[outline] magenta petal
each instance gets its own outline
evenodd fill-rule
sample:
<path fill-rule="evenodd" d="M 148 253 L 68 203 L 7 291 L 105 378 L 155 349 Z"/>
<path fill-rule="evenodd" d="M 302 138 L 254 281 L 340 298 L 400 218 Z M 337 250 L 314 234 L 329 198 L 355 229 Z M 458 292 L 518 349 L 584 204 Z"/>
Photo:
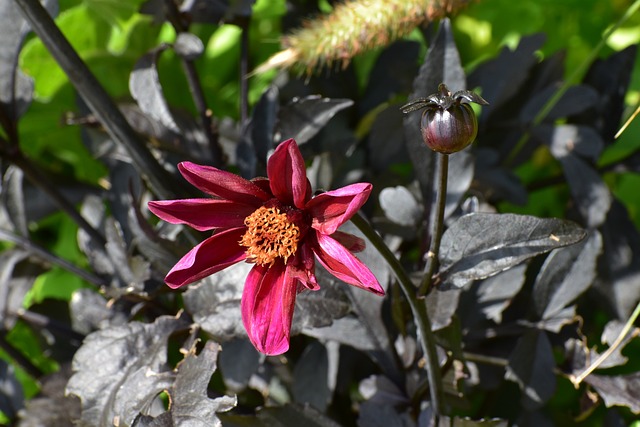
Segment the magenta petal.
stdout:
<path fill-rule="evenodd" d="M 294 139 L 290 139 L 281 143 L 269 159 L 267 163 L 267 174 L 269 178 L 272 192 L 274 196 L 286 204 L 293 205 L 300 209 L 304 208 L 305 204 L 310 196 L 310 186 L 307 179 L 304 160 Z"/>
<path fill-rule="evenodd" d="M 287 275 L 283 263 L 277 262 L 271 267 L 255 265 L 247 277 L 242 297 L 241 308 L 243 322 L 250 340 L 258 351 L 268 355 L 278 355 L 287 351 L 289 347 L 289 342 L 291 323 L 294 310 L 297 286 L 295 279 Z"/>
<path fill-rule="evenodd" d="M 373 274 L 366 265 L 365 265 L 336 240 L 320 233 L 316 233 L 318 246 L 314 248 L 319 261 L 331 274 L 347 283 L 374 293 L 380 295 L 385 295 L 384 291 Z"/>
<path fill-rule="evenodd" d="M 364 250 L 366 246 L 364 240 L 354 235 L 340 231 L 337 231 L 330 235 L 332 238 L 336 240 L 350 252 L 360 252 Z"/>
<path fill-rule="evenodd" d="M 372 189 L 372 185 L 368 183 L 355 183 L 339 189 L 326 192 L 319 195 L 310 200 L 304 209 L 313 216 L 312 227 L 324 234 L 331 235 L 344 223 L 352 217 L 361 207 L 367 200 Z"/>
<path fill-rule="evenodd" d="M 319 290 L 320 287 L 315 276 L 315 257 L 310 244 L 304 243 L 299 249 L 295 257 L 289 260 L 286 267 L 287 269 L 287 274 L 297 280 L 306 288 L 315 291 Z"/>
<path fill-rule="evenodd" d="M 252 182 L 232 173 L 218 169 L 214 167 L 198 165 L 190 162 L 181 162 L 178 167 L 184 178 L 197 188 L 206 193 L 228 200 L 253 206 L 257 208 L 265 201 L 272 197 Z"/>
<path fill-rule="evenodd" d="M 149 201 L 148 206 L 149 210 L 163 220 L 173 224 L 186 224 L 200 231 L 210 230 L 216 228 L 235 228 L 243 226 L 245 218 L 255 211 L 255 207 L 226 200 L 197 198 L 199 199 L 189 199 L 158 201 Z"/>
<path fill-rule="evenodd" d="M 242 260 L 246 259 L 246 249 L 238 244 L 245 231 L 245 227 L 232 229 L 219 233 L 213 235 L 196 246 L 185 255 L 181 259 L 169 272 L 165 277 L 165 281 L 170 288 L 177 288 L 196 281 L 215 273 Z"/>

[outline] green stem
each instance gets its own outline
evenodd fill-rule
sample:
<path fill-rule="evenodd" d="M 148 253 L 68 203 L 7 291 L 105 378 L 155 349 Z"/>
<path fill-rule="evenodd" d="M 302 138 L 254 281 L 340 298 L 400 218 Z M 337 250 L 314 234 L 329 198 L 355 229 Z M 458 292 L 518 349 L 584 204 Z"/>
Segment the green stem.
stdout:
<path fill-rule="evenodd" d="M 418 328 L 421 343 L 426 362 L 427 375 L 432 403 L 436 414 L 443 414 L 444 407 L 443 402 L 444 397 L 435 341 L 427 311 L 425 301 L 416 297 L 415 288 L 410 278 L 393 253 L 387 246 L 382 238 L 362 216 L 358 213 L 351 218 L 352 223 L 361 231 L 386 261 L 396 277 L 399 285 L 407 300 Z"/>
<path fill-rule="evenodd" d="M 640 303 L 639 301 L 635 308 L 635 309 L 615 340 L 608 349 L 597 358 L 595 362 L 583 370 L 579 375 L 570 377 L 570 379 L 575 386 L 578 387 L 582 381 L 602 364 L 623 342 L 640 314 Z"/>
<path fill-rule="evenodd" d="M 192 191 L 188 187 L 180 185 L 182 181 L 174 179 L 158 162 L 147 148 L 144 142 L 131 127 L 122 113 L 56 25 L 52 18 L 44 8 L 39 0 L 16 0 L 25 19 L 69 78 L 71 82 L 92 111 L 104 126 L 113 140 L 123 145 L 130 155 L 139 172 L 149 183 L 157 195 L 164 199 L 171 199 Z"/>
<path fill-rule="evenodd" d="M 605 45 L 609 37 L 625 22 L 639 10 L 640 6 L 640 0 L 636 0 L 616 23 L 616 24 L 609 28 L 600 41 L 592 50 L 589 55 L 574 71 L 564 82 L 561 86 L 545 104 L 533 119 L 530 129 L 541 123 L 569 88 L 573 84 L 578 81 L 578 79 L 587 69 L 597 57 L 600 51 Z M 529 133 L 525 132 L 514 146 L 505 161 L 507 165 L 512 163 L 517 155 L 527 142 Z"/>
<path fill-rule="evenodd" d="M 436 193 L 435 210 L 430 232 L 430 246 L 426 256 L 425 274 L 417 294 L 419 297 L 423 297 L 429 292 L 432 282 L 434 273 L 437 271 L 440 246 L 444 223 L 444 214 L 446 203 L 449 155 L 438 153 L 439 161 L 439 170 Z"/>

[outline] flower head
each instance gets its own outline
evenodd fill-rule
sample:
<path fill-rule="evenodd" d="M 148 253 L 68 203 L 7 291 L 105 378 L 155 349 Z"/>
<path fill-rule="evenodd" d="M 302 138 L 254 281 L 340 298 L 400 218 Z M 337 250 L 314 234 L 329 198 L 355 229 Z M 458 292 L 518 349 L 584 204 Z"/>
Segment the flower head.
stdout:
<path fill-rule="evenodd" d="M 255 263 L 245 282 L 241 304 L 242 319 L 250 340 L 259 351 L 272 355 L 280 354 L 288 350 L 291 322 L 297 293 L 305 289 L 314 290 L 320 289 L 314 273 L 316 260 L 334 276 L 350 284 L 383 296 L 384 291 L 371 271 L 352 253 L 364 249 L 364 242 L 358 237 L 339 231 L 339 227 L 351 218 L 367 200 L 372 188 L 369 183 L 357 183 L 312 197 L 310 184 L 306 176 L 304 161 L 295 141 L 290 139 L 279 145 L 267 163 L 267 179 L 247 180 L 229 172 L 184 161 L 177 166 L 186 180 L 212 197 L 148 202 L 149 209 L 160 218 L 173 224 L 185 224 L 201 231 L 213 230 L 214 234 L 190 250 L 166 275 L 165 282 L 172 288 L 177 288 L 199 280 L 241 261 Z"/>
<path fill-rule="evenodd" d="M 452 94 L 444 83 L 440 83 L 438 92 L 427 97 L 415 100 L 401 107 L 402 111 L 406 113 L 425 108 L 421 121 L 421 129 L 423 140 L 428 147 L 443 154 L 451 154 L 462 150 L 472 143 L 477 134 L 478 126 L 476 116 L 469 103 L 472 102 L 483 105 L 489 104 L 479 95 L 470 91 L 458 91 Z"/>

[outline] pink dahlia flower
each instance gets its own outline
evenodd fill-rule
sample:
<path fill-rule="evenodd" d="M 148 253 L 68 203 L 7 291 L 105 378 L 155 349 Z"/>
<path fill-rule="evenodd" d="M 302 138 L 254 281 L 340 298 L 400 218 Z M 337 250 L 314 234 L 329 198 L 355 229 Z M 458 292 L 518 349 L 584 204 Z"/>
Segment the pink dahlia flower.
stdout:
<path fill-rule="evenodd" d="M 259 351 L 271 355 L 281 354 L 288 350 L 292 317 L 297 293 L 305 289 L 315 290 L 320 289 L 314 274 L 316 260 L 338 279 L 379 295 L 384 295 L 384 291 L 371 271 L 351 253 L 364 249 L 364 242 L 358 237 L 339 231 L 339 227 L 352 217 L 366 201 L 373 187 L 368 183 L 357 183 L 313 197 L 306 174 L 304 161 L 295 141 L 291 138 L 279 145 L 267 163 L 267 179 L 246 180 L 234 174 L 212 167 L 183 162 L 178 165 L 180 172 L 193 186 L 214 197 L 148 202 L 149 209 L 160 218 L 173 224 L 186 224 L 200 231 L 214 230 L 214 234 L 190 250 L 166 275 L 165 281 L 172 289 L 184 286 L 245 260 L 255 264 L 247 277 L 241 301 L 242 320 L 250 340 Z"/>

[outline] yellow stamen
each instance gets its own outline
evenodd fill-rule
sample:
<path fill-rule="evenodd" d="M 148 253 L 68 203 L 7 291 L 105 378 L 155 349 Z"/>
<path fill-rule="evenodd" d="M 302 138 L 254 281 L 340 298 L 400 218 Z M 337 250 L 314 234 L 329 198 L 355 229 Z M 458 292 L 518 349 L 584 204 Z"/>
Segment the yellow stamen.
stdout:
<path fill-rule="evenodd" d="M 267 265 L 271 266 L 278 257 L 283 258 L 285 263 L 290 256 L 294 255 L 297 250 L 300 233 L 300 229 L 295 223 L 291 222 L 285 213 L 281 213 L 277 207 L 268 207 L 262 206 L 244 220 L 247 230 L 243 236 L 240 244 L 247 247 L 247 253 L 248 259 L 260 265 Z"/>

